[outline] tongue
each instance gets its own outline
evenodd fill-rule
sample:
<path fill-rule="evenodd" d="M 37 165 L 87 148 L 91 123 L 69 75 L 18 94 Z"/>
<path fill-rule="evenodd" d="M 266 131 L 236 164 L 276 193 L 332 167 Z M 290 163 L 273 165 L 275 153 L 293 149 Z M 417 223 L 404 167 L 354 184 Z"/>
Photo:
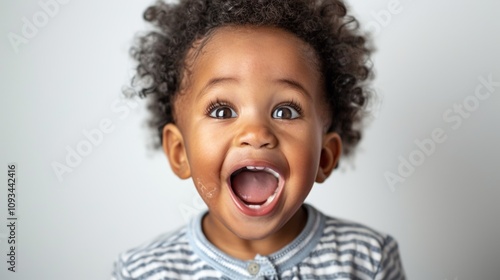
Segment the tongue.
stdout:
<path fill-rule="evenodd" d="M 272 175 L 264 171 L 250 171 L 246 170 L 240 172 L 232 178 L 232 186 L 233 190 L 238 197 L 245 202 L 249 204 L 263 204 L 275 191 L 277 187 L 277 179 Z"/>

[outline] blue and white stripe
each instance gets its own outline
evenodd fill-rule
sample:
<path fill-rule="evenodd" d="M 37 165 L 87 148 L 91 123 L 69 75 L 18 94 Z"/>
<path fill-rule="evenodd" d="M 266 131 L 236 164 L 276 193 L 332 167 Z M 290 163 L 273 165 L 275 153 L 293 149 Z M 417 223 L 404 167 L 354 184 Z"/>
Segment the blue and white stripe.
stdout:
<path fill-rule="evenodd" d="M 140 279 L 147 280 L 192 279 L 286 279 L 290 280 L 313 279 L 405 280 L 405 276 L 400 260 L 398 246 L 395 240 L 390 236 L 379 233 L 365 226 L 347 221 L 326 216 L 311 206 L 304 205 L 308 212 L 308 220 L 303 231 L 293 242 L 274 254 L 267 256 L 258 255 L 252 260 L 244 261 L 235 259 L 219 250 L 206 239 L 202 232 L 201 225 L 203 214 L 192 220 L 190 224 L 172 233 L 161 236 L 152 242 L 122 254 L 116 264 L 112 279 Z M 250 262 L 258 263 L 260 270 L 256 275 L 252 275 L 247 269 Z"/>

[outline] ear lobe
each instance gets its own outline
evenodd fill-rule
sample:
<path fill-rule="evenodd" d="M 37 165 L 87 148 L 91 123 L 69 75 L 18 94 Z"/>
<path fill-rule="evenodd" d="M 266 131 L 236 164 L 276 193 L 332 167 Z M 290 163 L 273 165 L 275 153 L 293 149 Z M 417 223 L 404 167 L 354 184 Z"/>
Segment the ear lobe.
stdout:
<path fill-rule="evenodd" d="M 163 139 L 162 146 L 165 153 L 169 161 L 171 167 L 174 172 L 178 177 L 182 179 L 186 179 L 191 176 L 189 164 L 186 153 L 185 148 L 183 137 L 180 131 L 176 125 L 170 123 L 165 125 L 163 129 Z"/>
<path fill-rule="evenodd" d="M 322 183 L 327 179 L 331 173 L 336 167 L 341 155 L 342 149 L 342 142 L 340 136 L 336 133 L 332 132 L 326 134 L 323 138 L 323 146 L 321 152 L 319 166 L 315 182 Z"/>

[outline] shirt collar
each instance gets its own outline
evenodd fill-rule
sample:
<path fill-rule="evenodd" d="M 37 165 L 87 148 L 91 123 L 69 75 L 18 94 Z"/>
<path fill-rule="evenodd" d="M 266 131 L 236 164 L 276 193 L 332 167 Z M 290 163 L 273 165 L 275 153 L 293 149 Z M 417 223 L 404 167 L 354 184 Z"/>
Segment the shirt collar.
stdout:
<path fill-rule="evenodd" d="M 187 233 L 190 244 L 196 254 L 211 267 L 229 277 L 235 279 L 253 279 L 264 276 L 268 277 L 279 274 L 295 266 L 308 256 L 318 243 L 323 231 L 325 217 L 318 211 L 308 204 L 304 204 L 307 214 L 307 221 L 305 226 L 301 233 L 290 243 L 286 246 L 273 254 L 266 256 L 257 255 L 253 260 L 243 261 L 230 256 L 220 250 L 207 240 L 202 230 L 202 220 L 206 212 L 200 214 L 193 218 L 189 224 Z"/>

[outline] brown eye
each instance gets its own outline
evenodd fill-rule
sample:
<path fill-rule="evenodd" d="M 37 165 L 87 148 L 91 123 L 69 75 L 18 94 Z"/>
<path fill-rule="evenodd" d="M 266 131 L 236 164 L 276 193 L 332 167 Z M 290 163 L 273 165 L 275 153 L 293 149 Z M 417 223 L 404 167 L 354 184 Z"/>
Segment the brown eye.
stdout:
<path fill-rule="evenodd" d="M 235 111 L 229 107 L 224 106 L 222 107 L 214 108 L 209 114 L 210 117 L 220 119 L 225 119 L 238 117 Z"/>
<path fill-rule="evenodd" d="M 299 117 L 300 115 L 298 111 L 290 106 L 282 106 L 275 109 L 272 114 L 272 117 L 276 119 L 294 119 Z"/>

